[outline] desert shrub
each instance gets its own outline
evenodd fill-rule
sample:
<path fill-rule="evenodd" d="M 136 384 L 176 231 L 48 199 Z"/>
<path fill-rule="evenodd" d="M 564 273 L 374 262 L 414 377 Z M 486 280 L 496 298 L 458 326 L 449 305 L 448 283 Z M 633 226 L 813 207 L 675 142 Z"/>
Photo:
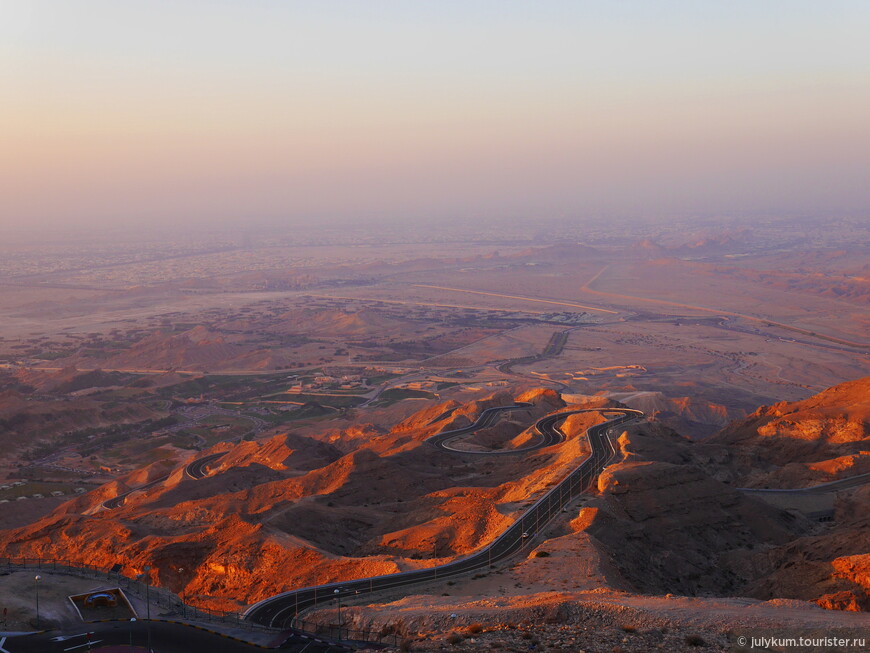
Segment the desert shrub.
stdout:
<path fill-rule="evenodd" d="M 685 637 L 685 641 L 688 645 L 693 646 L 704 646 L 706 643 L 704 639 L 701 636 L 692 634 Z"/>
<path fill-rule="evenodd" d="M 628 633 L 632 633 L 636 632 L 636 628 L 634 626 L 626 624 L 621 627 L 624 632 Z"/>
<path fill-rule="evenodd" d="M 464 638 L 458 633 L 452 631 L 447 637 L 447 642 L 453 646 L 455 646 L 462 642 Z"/>
<path fill-rule="evenodd" d="M 537 551 L 535 555 L 536 558 L 541 558 L 550 557 L 550 553 L 546 551 Z"/>
<path fill-rule="evenodd" d="M 467 629 L 467 633 L 471 635 L 478 634 L 482 632 L 483 628 L 482 624 L 478 623 L 474 623 L 469 625 Z"/>

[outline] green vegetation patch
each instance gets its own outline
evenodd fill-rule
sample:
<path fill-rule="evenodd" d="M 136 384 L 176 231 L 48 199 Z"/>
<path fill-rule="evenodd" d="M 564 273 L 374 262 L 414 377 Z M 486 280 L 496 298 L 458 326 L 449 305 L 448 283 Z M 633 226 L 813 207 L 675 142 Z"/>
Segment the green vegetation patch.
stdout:
<path fill-rule="evenodd" d="M 375 404 L 379 406 L 387 406 L 402 400 L 407 399 L 423 398 L 428 399 L 434 399 L 435 395 L 431 392 L 406 388 L 392 388 L 380 394 Z"/>
<path fill-rule="evenodd" d="M 288 393 L 284 395 L 288 401 L 298 402 L 302 404 L 306 404 L 312 402 L 325 406 L 329 406 L 337 408 L 350 407 L 356 406 L 364 403 L 365 399 L 354 395 L 340 396 L 327 395 L 305 394 L 292 394 Z"/>
<path fill-rule="evenodd" d="M 368 377 L 368 382 L 370 386 L 376 386 L 398 377 L 400 375 L 392 373 L 385 373 L 374 376 Z"/>
<path fill-rule="evenodd" d="M 35 494 L 41 494 L 45 497 L 50 497 L 52 492 L 56 491 L 63 492 L 65 497 L 74 494 L 75 487 L 80 487 L 80 484 L 66 483 L 59 483 L 35 481 L 28 481 L 23 485 L 3 490 L 0 490 L 0 499 L 6 499 L 12 501 L 21 496 L 31 497 Z M 13 480 L 1 482 L 0 485 L 12 484 Z"/>
<path fill-rule="evenodd" d="M 433 398 L 436 396 L 432 393 L 427 391 L 405 388 L 392 388 L 382 392 L 379 398 L 388 401 L 394 401 L 411 398 Z"/>

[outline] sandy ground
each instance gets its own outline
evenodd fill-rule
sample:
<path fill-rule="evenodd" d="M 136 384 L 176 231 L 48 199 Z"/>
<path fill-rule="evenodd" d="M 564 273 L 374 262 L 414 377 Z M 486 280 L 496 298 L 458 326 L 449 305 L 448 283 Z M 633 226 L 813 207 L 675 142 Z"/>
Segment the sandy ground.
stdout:
<path fill-rule="evenodd" d="M 555 331 L 561 330 L 558 326 L 550 325 L 533 325 L 515 328 L 468 345 L 458 350 L 429 359 L 429 364 L 441 366 L 464 365 L 481 365 L 490 361 L 529 356 L 540 354 Z"/>
<path fill-rule="evenodd" d="M 539 651 L 577 653 L 646 653 L 650 651 L 729 651 L 733 653 L 750 653 L 749 647 L 740 645 L 741 637 L 801 636 L 866 638 L 870 627 L 865 615 L 850 613 L 832 614 L 818 607 L 783 601 L 750 604 L 741 599 L 689 599 L 682 597 L 643 597 L 602 593 L 531 595 L 498 611 L 480 603 L 443 604 L 437 599 L 417 606 L 419 613 L 408 605 L 403 612 L 404 620 L 394 625 L 404 642 L 400 650 L 420 652 L 450 650 L 461 653 L 489 650 L 504 652 Z M 858 646 L 850 649 L 814 648 L 755 648 L 751 650 L 793 650 L 798 651 L 867 650 Z"/>
<path fill-rule="evenodd" d="M 785 632 L 846 633 L 857 635 L 870 633 L 870 614 L 827 610 L 809 602 L 780 599 L 762 602 L 755 599 L 641 595 L 600 587 L 581 590 L 547 588 L 555 583 L 540 581 L 550 578 L 579 578 L 581 585 L 593 586 L 596 574 L 584 577 L 582 562 L 575 576 L 552 576 L 554 569 L 522 570 L 517 574 L 528 581 L 505 586 L 508 574 L 497 575 L 488 583 L 481 581 L 459 581 L 445 593 L 420 594 L 363 607 L 345 607 L 345 617 L 368 627 L 393 629 L 402 634 L 407 650 L 423 651 L 451 649 L 457 651 L 497 650 L 502 651 L 554 651 L 622 653 L 656 650 L 677 651 L 740 651 L 730 644 L 739 633 L 781 634 Z M 552 559 L 530 559 L 517 567 L 547 563 Z M 324 611 L 318 619 L 334 620 L 334 611 Z"/>
<path fill-rule="evenodd" d="M 841 382 L 870 375 L 870 356 L 835 350 L 825 346 L 811 347 L 804 344 L 703 326 L 684 325 L 676 329 L 673 324 L 651 322 L 629 323 L 585 327 L 571 333 L 565 348 L 559 357 L 516 367 L 518 373 L 543 374 L 587 392 L 609 386 L 630 385 L 637 388 L 662 391 L 671 396 L 698 395 L 689 384 L 715 375 L 720 397 L 710 396 L 711 401 L 725 401 L 729 385 L 741 392 L 784 400 L 799 399 Z M 643 369 L 618 369 L 634 365 Z"/>
<path fill-rule="evenodd" d="M 870 614 L 826 610 L 808 602 L 780 599 L 769 601 L 739 598 L 718 598 L 638 595 L 601 589 L 587 592 L 543 592 L 502 599 L 477 596 L 434 597 L 430 595 L 416 595 L 398 601 L 348 610 L 360 621 L 368 620 L 372 623 L 400 623 L 410 632 L 427 632 L 447 630 L 455 626 L 481 622 L 493 624 L 504 623 L 521 624 L 535 619 L 543 612 L 557 613 L 566 606 L 612 614 L 617 622 L 649 626 L 657 624 L 686 628 L 705 628 L 724 631 L 740 628 L 807 627 L 818 628 L 870 628 Z"/>
<path fill-rule="evenodd" d="M 621 298 L 611 297 L 612 301 L 625 305 L 668 308 L 668 304 L 655 304 L 655 300 L 695 305 L 720 310 L 727 310 L 781 321 L 793 326 L 866 342 L 868 334 L 860 318 L 861 308 L 855 303 L 753 283 L 737 283 L 729 277 L 700 273 L 690 261 L 669 261 L 665 264 L 654 261 L 621 261 L 609 264 L 587 288 L 601 293 L 613 293 Z M 606 298 L 605 295 L 585 293 L 582 288 L 577 296 Z M 628 295 L 648 300 L 643 302 L 624 299 Z"/>
<path fill-rule="evenodd" d="M 870 632 L 870 614 L 826 610 L 810 602 L 780 599 L 768 601 L 737 597 L 726 598 L 640 595 L 620 588 L 627 588 L 610 556 L 601 552 L 584 532 L 571 532 L 583 528 L 583 513 L 569 527 L 552 525 L 543 540 L 515 562 L 492 569 L 489 573 L 454 579 L 446 584 L 423 586 L 412 596 L 381 594 L 378 602 L 368 603 L 364 597 L 343 607 L 346 616 L 362 627 L 395 629 L 410 641 L 415 640 L 412 650 L 439 650 L 450 633 L 462 632 L 467 640 L 458 650 L 478 650 L 482 647 L 508 651 L 528 650 L 530 640 L 541 640 L 538 650 L 581 650 L 593 651 L 700 650 L 684 640 L 696 632 L 710 645 L 710 650 L 725 650 L 728 634 L 747 629 L 855 629 Z M 336 608 L 329 606 L 305 617 L 334 622 Z M 470 637 L 467 627 L 485 623 L 489 636 Z M 583 498 L 582 505 L 594 508 L 597 499 Z M 588 631 L 594 631 L 598 640 L 590 639 Z"/>

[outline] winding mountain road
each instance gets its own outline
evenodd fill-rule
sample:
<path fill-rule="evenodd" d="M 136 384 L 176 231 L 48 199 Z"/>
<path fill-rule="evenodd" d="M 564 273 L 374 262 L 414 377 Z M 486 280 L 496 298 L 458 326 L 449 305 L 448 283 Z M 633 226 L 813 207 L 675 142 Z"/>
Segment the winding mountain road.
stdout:
<path fill-rule="evenodd" d="M 184 474 L 190 478 L 197 480 L 204 478 L 207 474 L 206 465 L 223 456 L 227 452 L 219 452 L 195 460 L 188 464 L 184 469 Z M 103 502 L 102 507 L 108 510 L 116 509 L 122 505 L 128 496 L 135 492 L 139 492 L 166 481 L 170 475 L 164 475 L 164 476 L 125 492 Z"/>
<path fill-rule="evenodd" d="M 739 488 L 742 492 L 749 493 L 780 493 L 809 495 L 820 494 L 826 494 L 856 487 L 870 482 L 870 473 L 867 473 L 803 488 L 780 489 L 762 488 Z"/>
<path fill-rule="evenodd" d="M 296 616 L 304 610 L 338 599 L 390 589 L 408 587 L 449 578 L 486 568 L 526 548 L 537 534 L 577 496 L 587 489 L 616 451 L 607 435 L 614 426 L 644 416 L 640 410 L 607 408 L 570 410 L 547 416 L 537 422 L 535 427 L 548 443 L 561 441 L 565 438 L 556 425 L 570 415 L 585 412 L 598 412 L 614 416 L 606 422 L 590 427 L 586 433 L 592 453 L 564 479 L 553 487 L 529 508 L 504 532 L 488 545 L 474 554 L 443 565 L 393 574 L 333 583 L 286 592 L 264 600 L 250 607 L 244 614 L 245 618 L 258 624 L 282 628 L 291 626 Z M 475 424 L 460 430 L 467 433 L 479 424 L 488 424 L 501 411 L 527 407 L 520 404 L 482 414 Z M 429 441 L 443 448 L 443 443 L 459 437 L 455 431 L 434 435 Z M 451 450 L 456 455 L 465 455 L 471 453 Z"/>
<path fill-rule="evenodd" d="M 145 490 L 158 484 L 163 482 L 169 478 L 169 474 L 125 492 L 103 502 L 102 505 L 103 509 L 112 510 L 117 508 L 125 503 L 127 497 L 133 493 Z"/>
<path fill-rule="evenodd" d="M 481 454 L 487 455 L 511 453 L 521 453 L 547 446 L 543 440 L 530 447 L 506 451 L 468 451 L 452 447 L 451 442 L 484 428 L 491 426 L 496 423 L 501 413 L 527 409 L 532 407 L 531 403 L 519 402 L 518 403 L 506 406 L 491 407 L 482 411 L 475 422 L 467 426 L 442 432 L 431 437 L 426 441 L 443 450 L 458 453 Z"/>
<path fill-rule="evenodd" d="M 519 402 L 511 405 L 487 408 L 468 426 L 441 432 L 429 438 L 428 442 L 433 446 L 459 456 L 523 454 L 563 442 L 566 438 L 557 426 L 570 415 L 587 412 L 598 412 L 611 417 L 608 421 L 588 428 L 586 435 L 592 452 L 580 465 L 533 504 L 511 526 L 488 545 L 475 553 L 443 565 L 393 574 L 304 588 L 268 598 L 250 607 L 244 614 L 245 619 L 268 627 L 294 630 L 289 639 L 298 638 L 301 646 L 307 634 L 292 628 L 296 618 L 304 610 L 343 598 L 385 590 L 415 586 L 484 569 L 527 548 L 537 535 L 580 494 L 587 489 L 616 452 L 608 434 L 615 425 L 644 416 L 641 411 L 620 408 L 578 409 L 551 414 L 537 421 L 534 428 L 538 436 L 531 445 L 519 449 L 491 451 L 465 451 L 452 446 L 453 442 L 478 430 L 494 425 L 502 413 L 530 409 L 532 404 Z M 221 451 L 190 462 L 184 469 L 184 474 L 194 480 L 207 476 L 207 466 L 225 454 Z M 128 495 L 165 481 L 167 477 L 162 477 L 104 502 L 103 506 L 108 509 L 120 507 Z M 347 639 L 350 631 L 340 628 L 330 635 L 339 640 Z"/>
<path fill-rule="evenodd" d="M 204 478 L 208 475 L 207 466 L 212 462 L 224 456 L 228 452 L 219 452 L 194 460 L 186 466 L 184 471 L 187 476 L 193 479 L 198 480 Z"/>
<path fill-rule="evenodd" d="M 832 521 L 835 515 L 836 496 L 838 492 L 855 488 L 870 483 L 870 472 L 850 477 L 803 488 L 778 489 L 774 488 L 737 488 L 743 493 L 765 501 L 781 509 L 798 511 L 809 519 L 820 521 Z"/>

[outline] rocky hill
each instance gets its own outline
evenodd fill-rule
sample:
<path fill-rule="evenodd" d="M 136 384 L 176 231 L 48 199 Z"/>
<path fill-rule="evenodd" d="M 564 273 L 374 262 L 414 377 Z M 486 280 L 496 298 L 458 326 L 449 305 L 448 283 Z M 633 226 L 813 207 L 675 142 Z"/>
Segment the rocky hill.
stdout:
<path fill-rule="evenodd" d="M 733 419 L 744 416 L 745 411 L 687 396 L 679 397 L 669 397 L 660 392 L 650 391 L 637 391 L 635 392 L 609 392 L 607 396 L 628 406 L 643 411 L 646 416 L 662 422 L 673 429 L 694 438 L 702 438 L 718 432 Z"/>
<path fill-rule="evenodd" d="M 738 471 L 736 479 L 741 485 L 755 487 L 803 487 L 870 471 L 870 376 L 833 387 L 802 401 L 780 403 L 762 407 L 744 419 L 730 425 L 707 442 L 725 446 L 734 458 L 732 467 Z"/>
<path fill-rule="evenodd" d="M 431 565 L 471 551 L 503 531 L 530 496 L 551 483 L 585 455 L 585 440 L 574 433 L 567 443 L 500 464 L 462 462 L 422 441 L 429 435 L 467 422 L 485 408 L 515 401 L 505 392 L 464 406 L 447 403 L 427 407 L 388 432 L 353 429 L 349 433 L 325 434 L 322 440 L 289 434 L 212 450 L 226 452 L 211 475 L 199 481 L 186 477 L 181 467 L 172 470 L 167 480 L 130 497 L 116 510 L 101 509 L 102 501 L 147 479 L 128 477 L 62 506 L 32 525 L 0 533 L 0 547 L 5 555 L 78 559 L 108 567 L 119 564 L 131 575 L 151 565 L 156 583 L 184 593 L 191 601 L 233 608 L 292 587 Z M 521 397 L 533 406 L 490 430 L 502 429 L 505 442 L 517 436 L 518 422 L 527 427 L 562 403 L 553 391 L 538 391 Z"/>
<path fill-rule="evenodd" d="M 529 503 L 588 454 L 584 431 L 603 417 L 594 413 L 572 416 L 563 425 L 566 442 L 520 457 L 462 459 L 426 444 L 429 435 L 470 424 L 485 408 L 528 400 L 532 407 L 514 412 L 467 440 L 470 447 L 510 448 L 529 441 L 529 427 L 542 416 L 565 408 L 557 392 L 538 389 L 516 396 L 503 391 L 471 402 L 430 402 L 389 429 L 359 422 L 345 429 L 268 436 L 257 441 L 218 445 L 207 453 L 223 453 L 206 478 L 195 481 L 175 466 L 166 480 L 131 496 L 117 510 L 102 510 L 101 502 L 166 472 L 156 467 L 142 470 L 67 503 L 32 525 L 0 532 L 0 555 L 84 559 L 107 568 L 119 563 L 128 576 L 151 566 L 154 583 L 183 592 L 189 602 L 232 609 L 290 588 L 435 565 L 472 552 L 504 530 Z M 600 475 L 596 490 L 554 523 L 548 534 L 527 557 L 483 576 L 459 581 L 471 594 L 516 596 L 545 590 L 627 592 L 631 595 L 729 596 L 814 601 L 821 607 L 867 611 L 870 586 L 870 491 L 860 488 L 838 496 L 834 521 L 823 524 L 765 503 L 738 489 L 746 477 L 768 482 L 788 464 L 807 469 L 833 458 L 866 456 L 867 379 L 832 388 L 810 399 L 761 409 L 706 441 L 691 441 L 655 420 L 632 424 L 618 437 L 618 459 Z M 586 407 L 614 405 L 598 395 L 579 399 Z M 444 585 L 427 590 L 442 595 Z"/>
<path fill-rule="evenodd" d="M 870 488 L 857 488 L 837 495 L 835 520 L 828 524 L 814 523 L 798 513 L 780 510 L 734 488 L 753 478 L 761 485 L 776 487 L 776 482 L 788 479 L 797 487 L 861 473 L 868 451 L 869 378 L 835 386 L 805 401 L 776 404 L 733 424 L 705 442 L 693 442 L 653 422 L 631 427 L 619 438 L 623 462 L 608 468 L 599 478 L 600 496 L 581 511 L 583 531 L 592 536 L 601 555 L 607 554 L 634 589 L 650 593 L 745 595 L 766 599 L 782 597 L 814 601 L 826 607 L 851 610 L 870 609 Z"/>
<path fill-rule="evenodd" d="M 754 576 L 754 571 L 743 563 L 743 557 L 749 552 L 788 542 L 807 527 L 790 514 L 775 509 L 711 478 L 698 467 L 653 461 L 616 464 L 600 477 L 599 486 L 603 500 L 600 508 L 585 508 L 597 511 L 589 526 L 589 532 L 618 554 L 615 558 L 625 577 L 640 591 L 654 594 L 673 593 L 683 595 L 707 593 L 726 595 L 740 591 Z"/>

